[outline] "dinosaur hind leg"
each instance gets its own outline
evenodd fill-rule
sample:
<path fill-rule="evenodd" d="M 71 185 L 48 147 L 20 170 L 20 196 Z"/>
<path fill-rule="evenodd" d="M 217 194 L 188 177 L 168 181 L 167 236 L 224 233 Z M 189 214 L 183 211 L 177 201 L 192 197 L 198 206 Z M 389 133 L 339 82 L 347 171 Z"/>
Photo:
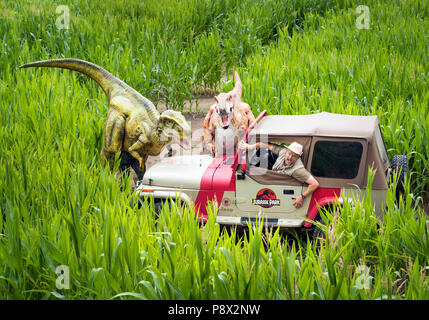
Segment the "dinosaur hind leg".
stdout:
<path fill-rule="evenodd" d="M 124 136 L 125 130 L 125 119 L 116 109 L 111 108 L 108 114 L 105 125 L 104 136 L 104 146 L 101 152 L 102 158 L 107 159 L 110 169 L 113 170 L 114 164 L 115 154 L 121 150 L 123 143 Z"/>
<path fill-rule="evenodd" d="M 113 153 L 106 151 L 107 150 L 103 147 L 100 154 L 102 160 L 103 166 L 106 166 L 106 161 L 109 166 L 110 170 L 113 170 L 114 165 L 114 161 L 115 153 Z"/>
<path fill-rule="evenodd" d="M 121 161 L 119 166 L 119 170 L 121 173 L 124 172 L 128 175 L 130 172 L 130 167 L 134 170 L 138 178 L 138 180 L 142 180 L 145 171 L 145 167 L 141 170 L 139 166 L 140 166 L 139 160 L 135 158 L 129 153 L 125 151 L 121 151 Z M 144 159 L 143 159 L 143 164 L 146 160 Z M 146 158 L 147 159 L 147 155 Z"/>

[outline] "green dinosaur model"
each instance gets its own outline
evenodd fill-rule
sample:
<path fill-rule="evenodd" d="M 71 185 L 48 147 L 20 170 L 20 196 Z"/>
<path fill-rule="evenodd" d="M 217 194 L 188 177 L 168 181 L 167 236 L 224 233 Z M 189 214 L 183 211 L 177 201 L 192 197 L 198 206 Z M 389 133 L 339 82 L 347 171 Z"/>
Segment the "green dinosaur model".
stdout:
<path fill-rule="evenodd" d="M 159 155 L 163 147 L 172 141 L 173 135 L 177 134 L 183 142 L 191 136 L 191 130 L 183 115 L 179 112 L 171 110 L 166 110 L 161 115 L 152 102 L 125 83 L 104 69 L 92 63 L 83 60 L 73 59 L 54 59 L 24 64 L 19 68 L 38 67 L 52 67 L 69 69 L 83 73 L 98 83 L 108 97 L 109 108 L 104 131 L 104 146 L 101 152 L 102 159 L 107 160 L 111 170 L 113 170 L 115 154 L 120 151 L 124 154 L 129 153 L 133 159 L 128 158 L 128 164 L 132 166 L 141 180 L 145 170 L 145 163 L 149 155 L 154 156 Z M 125 164 L 121 158 L 120 168 L 124 169 Z M 135 165 L 137 161 L 139 166 Z"/>

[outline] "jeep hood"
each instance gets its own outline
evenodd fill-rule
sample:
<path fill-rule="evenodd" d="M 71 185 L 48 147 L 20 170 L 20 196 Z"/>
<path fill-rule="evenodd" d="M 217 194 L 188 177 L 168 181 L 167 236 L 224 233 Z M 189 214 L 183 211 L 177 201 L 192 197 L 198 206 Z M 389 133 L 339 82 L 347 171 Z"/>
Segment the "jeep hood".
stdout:
<path fill-rule="evenodd" d="M 143 182 L 144 185 L 148 185 L 166 187 L 173 187 L 179 189 L 199 189 L 204 172 L 215 159 L 209 155 L 186 155 L 184 156 L 176 156 L 162 159 L 147 170 L 144 175 Z"/>

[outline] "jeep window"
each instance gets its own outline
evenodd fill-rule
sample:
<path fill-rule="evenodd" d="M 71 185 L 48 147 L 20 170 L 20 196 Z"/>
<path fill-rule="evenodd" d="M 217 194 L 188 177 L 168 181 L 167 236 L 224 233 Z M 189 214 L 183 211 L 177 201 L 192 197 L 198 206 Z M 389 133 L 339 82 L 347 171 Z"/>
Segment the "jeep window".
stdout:
<path fill-rule="evenodd" d="M 360 142 L 352 141 L 318 141 L 315 145 L 313 155 L 311 170 L 312 174 L 317 177 L 348 179 L 352 179 L 356 177 L 358 173 L 364 146 Z"/>

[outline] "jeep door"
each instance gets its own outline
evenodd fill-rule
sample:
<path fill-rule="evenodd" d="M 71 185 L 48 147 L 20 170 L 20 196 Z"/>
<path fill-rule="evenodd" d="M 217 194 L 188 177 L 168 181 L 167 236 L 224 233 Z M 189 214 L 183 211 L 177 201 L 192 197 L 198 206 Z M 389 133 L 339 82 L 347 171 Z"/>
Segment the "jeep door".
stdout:
<path fill-rule="evenodd" d="M 275 174 L 270 170 L 266 170 L 271 172 L 264 172 L 264 169 L 256 167 L 249 167 L 249 170 L 244 177 L 244 179 L 236 178 L 236 200 L 237 208 L 243 212 L 252 216 L 256 216 L 261 210 L 268 217 L 282 218 L 286 214 L 296 213 L 296 209 L 293 205 L 294 199 L 291 197 L 298 196 L 303 192 L 303 185 L 296 181 L 291 181 L 291 178 L 284 175 L 277 178 L 277 183 L 281 182 L 281 178 L 284 178 L 284 184 L 269 183 L 269 177 Z M 275 175 L 279 175 L 277 172 Z"/>
<path fill-rule="evenodd" d="M 236 176 L 236 204 L 242 215 L 256 216 L 261 210 L 268 218 L 291 219 L 302 219 L 306 215 L 310 199 L 305 199 L 303 206 L 298 209 L 293 206 L 294 201 L 293 197 L 300 196 L 306 187 L 306 183 L 301 183 L 292 177 L 270 170 L 272 166 L 267 159 L 265 164 L 260 163 L 255 166 L 252 158 L 252 154 L 249 152 L 246 159 L 246 173 L 243 180 Z M 303 145 L 304 151 L 301 158 L 305 166 L 307 161 L 311 142 L 311 138 L 306 136 L 271 136 L 258 135 L 249 138 L 249 144 L 258 141 L 288 145 L 295 141 Z"/>

